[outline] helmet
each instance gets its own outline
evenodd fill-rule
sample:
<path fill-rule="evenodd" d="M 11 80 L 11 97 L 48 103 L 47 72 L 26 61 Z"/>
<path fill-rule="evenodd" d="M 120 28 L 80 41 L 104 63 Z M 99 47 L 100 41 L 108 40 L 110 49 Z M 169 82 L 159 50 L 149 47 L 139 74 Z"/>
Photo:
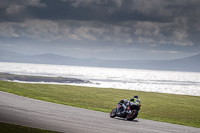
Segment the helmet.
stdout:
<path fill-rule="evenodd" d="M 124 100 L 121 100 L 120 103 L 124 103 Z"/>
<path fill-rule="evenodd" d="M 132 97 L 138 99 L 140 97 L 136 96 L 134 96 Z"/>

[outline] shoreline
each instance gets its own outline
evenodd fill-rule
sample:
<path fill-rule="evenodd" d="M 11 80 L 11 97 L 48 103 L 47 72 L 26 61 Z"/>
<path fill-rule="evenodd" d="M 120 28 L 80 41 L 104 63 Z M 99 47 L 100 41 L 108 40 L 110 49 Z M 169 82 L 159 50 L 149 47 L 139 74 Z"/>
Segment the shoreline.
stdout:
<path fill-rule="evenodd" d="M 131 90 L 147 92 L 151 92 L 169 94 L 181 95 L 192 96 L 200 96 L 200 94 L 198 93 L 184 93 L 184 91 L 180 91 L 180 89 L 177 89 L 177 91 L 171 92 L 170 91 L 166 89 L 162 89 L 156 90 L 156 88 L 150 88 L 146 90 L 142 88 L 127 88 L 123 86 L 125 84 L 116 83 L 116 85 L 113 85 L 112 82 L 108 84 L 108 83 L 101 81 L 86 80 L 75 78 L 70 78 L 58 76 L 44 75 L 35 75 L 17 74 L 12 74 L 8 72 L 0 72 L 0 81 L 7 81 L 20 83 L 45 84 L 63 85 L 82 86 L 86 87 L 105 88 L 109 88 L 127 90 Z"/>
<path fill-rule="evenodd" d="M 28 83 L 26 82 L 39 83 L 59 83 L 63 84 L 68 83 L 91 83 L 90 81 L 73 78 L 61 77 L 40 76 L 26 75 L 12 74 L 8 73 L 0 72 L 0 81 L 6 81 L 19 82 L 23 82 Z"/>

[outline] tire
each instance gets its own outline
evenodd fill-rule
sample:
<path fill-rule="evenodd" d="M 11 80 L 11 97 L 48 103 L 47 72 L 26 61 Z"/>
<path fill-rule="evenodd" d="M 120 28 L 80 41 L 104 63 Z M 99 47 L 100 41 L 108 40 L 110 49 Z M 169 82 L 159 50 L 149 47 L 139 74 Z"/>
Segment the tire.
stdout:
<path fill-rule="evenodd" d="M 112 118 L 116 117 L 117 108 L 116 108 L 112 110 L 110 114 L 111 119 Z"/>
<path fill-rule="evenodd" d="M 138 111 L 136 110 L 132 110 L 130 115 L 129 113 L 127 116 L 127 120 L 133 121 L 131 120 L 135 119 L 138 115 Z"/>

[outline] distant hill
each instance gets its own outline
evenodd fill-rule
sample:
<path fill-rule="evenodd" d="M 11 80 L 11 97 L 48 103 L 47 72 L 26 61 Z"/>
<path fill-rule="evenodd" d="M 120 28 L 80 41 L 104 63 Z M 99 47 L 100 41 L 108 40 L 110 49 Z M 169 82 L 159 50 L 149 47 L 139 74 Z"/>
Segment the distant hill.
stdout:
<path fill-rule="evenodd" d="M 4 51 L 5 50 L 0 50 L 0 62 L 11 62 L 26 63 L 47 64 L 66 65 L 87 66 L 101 67 L 122 68 L 140 69 L 155 70 L 159 70 L 180 71 L 200 72 L 200 54 L 193 56 L 185 58 L 178 59 L 172 60 L 109 60 L 93 59 L 95 58 L 89 59 L 79 59 L 71 57 L 57 55 L 49 53 L 45 54 L 35 55 L 25 55 L 12 52 Z"/>
<path fill-rule="evenodd" d="M 3 62 L 13 62 L 24 63 L 28 63 L 45 64 L 52 64 L 69 65 L 76 64 L 78 65 L 80 61 L 81 60 L 72 57 L 62 56 L 49 53 L 45 54 L 35 55 L 25 55 L 17 53 L 6 51 L 0 50 L 0 61 Z"/>

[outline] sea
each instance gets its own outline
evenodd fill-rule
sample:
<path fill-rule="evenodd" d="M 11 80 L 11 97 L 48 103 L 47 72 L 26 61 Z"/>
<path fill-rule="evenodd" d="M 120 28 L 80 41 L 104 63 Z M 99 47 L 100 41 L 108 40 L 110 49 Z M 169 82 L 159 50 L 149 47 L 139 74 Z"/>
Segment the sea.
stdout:
<path fill-rule="evenodd" d="M 13 74 L 30 75 L 38 76 L 61 77 L 75 78 L 85 80 L 89 80 L 91 83 L 68 83 L 69 85 L 73 85 L 93 87 L 109 88 L 120 89 L 133 90 L 150 92 L 154 92 L 174 94 L 200 96 L 200 72 L 191 72 L 169 71 L 143 70 L 135 69 L 112 68 L 94 67 L 77 66 L 57 65 L 38 64 L 18 63 L 14 63 L 0 62 L 0 72 L 4 72 Z M 47 83 L 50 84 L 64 84 L 62 83 Z M 39 83 L 44 83 L 43 81 Z"/>

